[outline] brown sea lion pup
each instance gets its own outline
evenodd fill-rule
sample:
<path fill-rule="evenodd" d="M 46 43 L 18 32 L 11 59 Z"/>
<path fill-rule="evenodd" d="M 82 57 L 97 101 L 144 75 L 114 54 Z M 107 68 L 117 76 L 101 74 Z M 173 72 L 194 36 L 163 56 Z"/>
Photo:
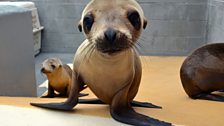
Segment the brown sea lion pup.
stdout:
<path fill-rule="evenodd" d="M 200 99 L 216 101 L 224 101 L 224 96 L 212 93 L 215 91 L 220 91 L 224 89 L 224 44 L 222 43 L 215 43 L 213 44 L 209 44 L 199 48 L 192 53 L 191 55 L 186 58 L 180 70 L 180 76 L 183 87 L 188 96 L 193 99 Z"/>
<path fill-rule="evenodd" d="M 62 61 L 58 58 L 47 58 L 42 64 L 41 72 L 47 76 L 48 80 L 48 92 L 46 96 L 42 96 L 42 98 L 46 98 L 61 97 L 67 97 L 69 94 L 71 86 L 72 72 L 73 72 L 71 68 L 67 65 L 66 64 L 62 64 Z M 86 87 L 86 85 L 80 85 L 80 87 L 79 91 L 81 91 L 85 89 Z M 80 93 L 79 96 L 85 96 L 89 94 L 84 94 Z M 55 90 L 58 93 L 60 94 L 55 94 Z"/>
<path fill-rule="evenodd" d="M 85 83 L 98 98 L 104 103 L 108 104 L 110 107 L 110 113 L 115 120 L 128 124 L 140 126 L 170 126 L 171 124 L 166 122 L 160 121 L 138 113 L 132 108 L 132 102 L 138 91 L 141 79 L 142 69 L 140 59 L 134 47 L 142 31 L 147 25 L 142 8 L 140 6 L 135 0 L 92 0 L 85 8 L 82 15 L 79 27 L 79 31 L 83 31 L 87 39 L 82 43 L 75 54 L 73 66 L 74 74 L 74 81 L 67 101 L 60 103 L 49 103 L 45 104 L 37 103 L 32 103 L 32 105 L 53 109 L 64 110 L 71 110 L 78 102 L 78 97 L 77 97 L 79 85 L 81 83 Z"/>

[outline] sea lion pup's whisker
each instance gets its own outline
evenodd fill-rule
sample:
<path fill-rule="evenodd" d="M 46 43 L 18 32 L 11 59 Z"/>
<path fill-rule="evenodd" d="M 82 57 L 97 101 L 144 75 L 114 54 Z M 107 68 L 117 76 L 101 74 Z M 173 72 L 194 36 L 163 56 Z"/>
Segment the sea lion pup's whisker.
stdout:
<path fill-rule="evenodd" d="M 92 35 L 90 35 L 88 39 L 91 44 L 94 44 L 94 39 Z"/>
<path fill-rule="evenodd" d="M 147 41 L 148 36 L 147 38 L 145 35 L 141 35 L 139 38 L 140 40 Z"/>
<path fill-rule="evenodd" d="M 138 45 L 135 45 L 135 48 L 140 55 L 142 55 L 141 58 L 142 64 L 146 66 L 147 67 L 144 67 L 148 69 L 144 69 L 148 71 L 150 67 L 148 66 L 150 66 L 148 61 L 146 57 L 144 56 L 145 52 L 144 50 L 144 46 L 140 46 L 139 44 L 141 43 L 137 42 L 135 43 Z"/>
<path fill-rule="evenodd" d="M 142 43 L 146 42 L 145 41 L 140 39 L 139 40 L 138 39 L 136 43 L 139 44 L 141 47 L 145 47 L 144 46 Z"/>
<path fill-rule="evenodd" d="M 83 50 L 86 50 L 88 47 L 88 51 L 82 54 L 79 54 L 84 56 L 81 56 L 85 58 L 79 60 L 84 63 L 81 63 L 78 67 L 77 73 L 77 77 L 79 77 L 80 73 L 80 69 L 82 68 L 82 65 L 86 63 L 87 61 L 88 63 L 89 58 L 90 60 L 91 55 L 93 52 L 95 48 L 95 45 L 92 41 L 90 44 L 86 46 Z"/>
<path fill-rule="evenodd" d="M 93 47 L 92 48 L 93 45 L 89 47 L 88 51 L 84 57 L 84 61 L 86 62 L 89 61 L 91 53 L 92 53 Z"/>
<path fill-rule="evenodd" d="M 143 41 L 143 42 L 147 41 L 147 40 L 140 37 L 139 40 Z"/>
<path fill-rule="evenodd" d="M 134 50 L 135 48 L 137 52 L 138 51 L 139 54 L 143 53 L 142 52 L 141 48 L 142 50 L 143 47 L 138 44 L 140 43 L 136 42 L 137 43 L 133 43 Z"/>
<path fill-rule="evenodd" d="M 91 50 L 89 50 L 81 55 L 85 56 L 84 57 L 83 61 L 88 61 L 85 59 L 89 59 L 89 57 Z M 88 48 L 93 48 L 91 47 L 95 45 L 92 43 L 91 43 L 85 47 L 84 50 L 86 50 Z"/>
<path fill-rule="evenodd" d="M 94 44 L 93 47 L 92 46 L 89 58 L 91 58 L 92 55 L 95 50 L 95 49 L 96 48 Z"/>
<path fill-rule="evenodd" d="M 143 48 L 144 46 L 142 43 L 148 42 L 148 40 L 146 40 L 140 37 L 140 39 L 136 42 L 139 43 Z"/>
<path fill-rule="evenodd" d="M 140 52 L 141 54 L 145 54 L 149 55 L 148 52 L 149 54 L 149 49 L 144 46 L 140 41 L 137 41 L 136 43 L 139 48 L 141 49 Z"/>
<path fill-rule="evenodd" d="M 95 48 L 95 46 L 92 42 L 92 46 L 91 44 L 88 54 L 85 58 L 88 58 L 85 60 L 88 61 L 90 59 L 93 52 Z M 87 57 L 87 56 L 88 56 L 89 57 Z"/>
<path fill-rule="evenodd" d="M 133 47 L 139 54 L 140 50 L 137 45 L 134 45 Z"/>
<path fill-rule="evenodd" d="M 131 48 L 134 46 L 135 46 L 136 43 L 131 40 L 128 39 L 127 42 L 127 46 Z"/>
<path fill-rule="evenodd" d="M 92 41 L 94 41 L 93 37 L 90 37 L 89 40 L 91 43 L 95 43 Z"/>
<path fill-rule="evenodd" d="M 144 53 L 142 51 L 143 47 L 138 43 L 137 42 L 134 46 L 136 47 L 134 48 L 137 48 L 139 52 L 140 53 Z"/>
<path fill-rule="evenodd" d="M 142 48 L 144 48 L 144 47 L 139 40 L 138 42 L 137 40 L 136 44 L 138 45 Z"/>

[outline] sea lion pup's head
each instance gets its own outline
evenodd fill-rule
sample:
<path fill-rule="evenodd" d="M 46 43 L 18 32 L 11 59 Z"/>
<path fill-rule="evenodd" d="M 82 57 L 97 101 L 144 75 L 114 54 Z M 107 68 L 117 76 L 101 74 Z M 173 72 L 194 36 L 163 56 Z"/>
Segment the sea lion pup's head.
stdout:
<path fill-rule="evenodd" d="M 92 0 L 86 7 L 83 12 L 82 15 L 79 26 L 79 30 L 84 32 L 89 42 L 91 42 L 99 52 L 110 54 L 113 54 L 133 47 L 140 35 L 143 29 L 145 29 L 147 22 L 145 19 L 143 11 L 139 4 L 134 0 Z"/>
<path fill-rule="evenodd" d="M 45 61 L 43 61 L 42 65 L 41 72 L 48 75 L 53 73 L 62 67 L 62 65 L 63 65 L 61 60 L 57 58 L 50 58 L 46 59 Z"/>

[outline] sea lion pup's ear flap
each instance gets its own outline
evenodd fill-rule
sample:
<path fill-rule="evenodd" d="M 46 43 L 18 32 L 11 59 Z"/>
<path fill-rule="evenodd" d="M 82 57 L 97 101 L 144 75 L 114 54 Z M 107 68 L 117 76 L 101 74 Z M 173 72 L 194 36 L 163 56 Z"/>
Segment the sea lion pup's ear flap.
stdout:
<path fill-rule="evenodd" d="M 80 32 L 82 32 L 82 28 L 81 21 L 78 25 L 78 28 Z"/>
<path fill-rule="evenodd" d="M 143 24 L 143 28 L 144 30 L 147 26 L 148 22 L 145 18 Z"/>

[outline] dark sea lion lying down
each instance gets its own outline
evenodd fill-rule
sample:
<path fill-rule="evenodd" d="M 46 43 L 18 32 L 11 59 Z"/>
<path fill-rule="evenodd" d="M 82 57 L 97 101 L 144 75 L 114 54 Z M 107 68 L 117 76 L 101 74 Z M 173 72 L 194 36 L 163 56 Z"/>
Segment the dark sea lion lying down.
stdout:
<path fill-rule="evenodd" d="M 212 44 L 206 45 L 194 51 L 191 55 L 186 58 L 181 68 L 180 73 L 181 82 L 182 82 L 185 91 L 191 99 L 202 99 L 216 101 L 224 101 L 224 96 L 214 94 L 211 92 L 218 91 L 223 91 L 224 89 L 224 44 L 222 43 L 214 43 L 216 44 Z"/>

